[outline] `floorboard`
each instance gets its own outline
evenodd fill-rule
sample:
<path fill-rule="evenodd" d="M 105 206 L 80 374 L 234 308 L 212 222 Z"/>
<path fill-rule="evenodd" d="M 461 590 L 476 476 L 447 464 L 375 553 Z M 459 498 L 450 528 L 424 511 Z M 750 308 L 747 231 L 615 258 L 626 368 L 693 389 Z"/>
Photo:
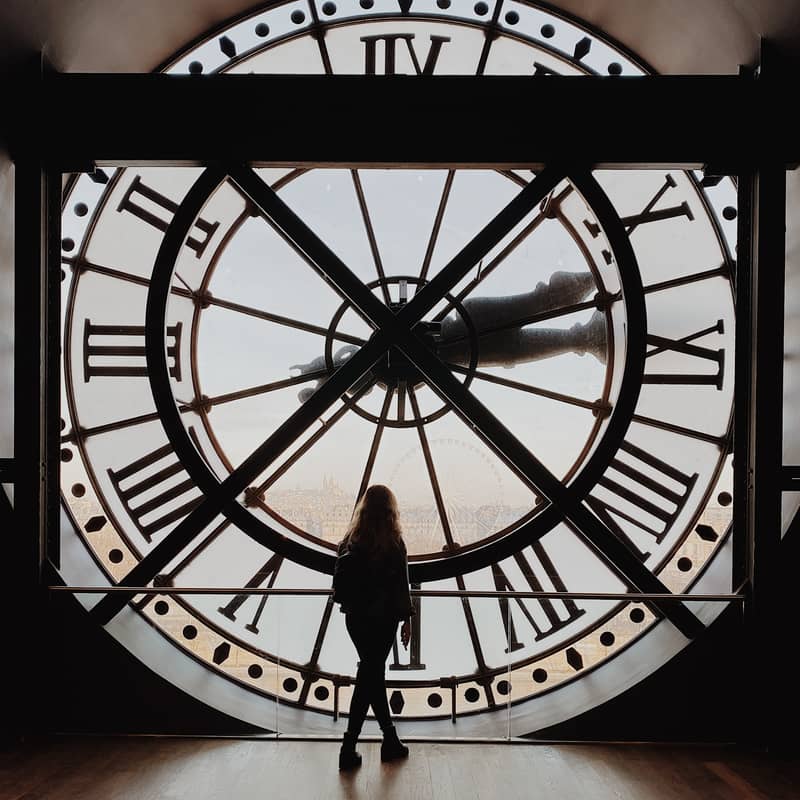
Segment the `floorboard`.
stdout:
<path fill-rule="evenodd" d="M 269 739 L 194 739 L 147 737 L 57 737 L 0 753 L 0 800 L 262 800 L 266 797 L 293 800 L 396 800 L 480 800 L 502 796 L 503 800 L 768 800 L 800 800 L 800 761 L 729 747 L 650 745 L 532 744 L 410 742 L 411 754 L 407 761 L 381 764 L 379 743 L 372 741 L 359 744 L 364 765 L 351 773 L 337 772 L 338 743 L 327 741 L 277 741 Z"/>

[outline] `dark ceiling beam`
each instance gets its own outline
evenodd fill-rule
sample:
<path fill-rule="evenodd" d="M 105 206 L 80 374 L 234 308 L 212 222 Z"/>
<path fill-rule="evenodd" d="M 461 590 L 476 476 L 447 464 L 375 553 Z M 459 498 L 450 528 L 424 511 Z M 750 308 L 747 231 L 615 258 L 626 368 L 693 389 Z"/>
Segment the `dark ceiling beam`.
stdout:
<path fill-rule="evenodd" d="M 268 164 L 375 166 L 383 164 L 530 167 L 555 162 L 604 166 L 707 168 L 722 175 L 766 159 L 791 167 L 800 163 L 800 135 L 787 115 L 795 92 L 788 81 L 771 82 L 748 75 L 612 77 L 516 76 L 317 76 L 109 74 L 48 73 L 26 86 L 18 86 L 21 110 L 12 143 L 12 157 L 40 151 L 51 166 L 67 171 L 91 169 L 91 165 L 195 164 L 223 160 Z"/>

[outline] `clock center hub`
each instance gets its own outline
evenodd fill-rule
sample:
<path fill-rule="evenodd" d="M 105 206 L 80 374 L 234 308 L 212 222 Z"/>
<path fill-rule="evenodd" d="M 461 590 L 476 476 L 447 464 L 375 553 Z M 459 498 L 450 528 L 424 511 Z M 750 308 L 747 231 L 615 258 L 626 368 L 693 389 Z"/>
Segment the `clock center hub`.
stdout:
<path fill-rule="evenodd" d="M 425 378 L 416 366 L 397 347 L 392 347 L 374 366 L 372 371 L 378 383 L 388 388 L 395 388 L 402 383 L 416 388 L 425 382 Z M 441 323 L 423 321 L 414 326 L 414 331 L 432 352 L 436 352 L 438 340 L 441 329 Z M 402 304 L 392 304 L 392 310 L 396 311 Z"/>

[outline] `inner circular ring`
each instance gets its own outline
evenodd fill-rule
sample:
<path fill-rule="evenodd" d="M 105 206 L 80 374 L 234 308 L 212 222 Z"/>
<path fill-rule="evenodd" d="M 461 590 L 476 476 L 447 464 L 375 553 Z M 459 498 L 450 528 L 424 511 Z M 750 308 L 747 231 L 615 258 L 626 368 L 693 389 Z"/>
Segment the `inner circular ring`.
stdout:
<path fill-rule="evenodd" d="M 398 418 L 382 418 L 366 410 L 348 394 L 342 397 L 343 402 L 353 411 L 363 418 L 375 424 L 383 424 L 389 427 L 406 428 L 427 424 L 439 419 L 452 409 L 445 403 L 434 412 L 426 414 L 418 419 L 402 420 Z M 463 382 L 464 387 L 468 388 L 471 383 L 478 365 L 479 345 L 477 330 L 469 314 L 460 301 L 447 292 L 444 296 L 465 322 L 468 333 L 470 357 Z M 327 369 L 332 372 L 336 367 L 336 356 L 333 352 L 334 335 L 343 316 L 353 306 L 349 300 L 345 300 L 334 314 L 328 328 L 329 332 L 325 340 L 324 356 Z M 391 354 L 397 351 L 393 348 L 386 355 L 386 366 L 383 370 L 378 364 L 368 373 L 377 384 L 382 384 L 381 377 L 390 381 L 394 377 L 393 372 L 397 373 L 397 381 L 402 380 L 402 373 L 407 372 L 408 377 L 414 378 L 414 367 L 409 371 L 404 363 L 393 367 L 388 364 Z M 417 276 L 392 276 L 365 283 L 366 287 L 372 290 L 383 286 L 409 284 L 420 287 L 425 285 L 428 281 Z M 425 382 L 424 376 L 419 375 L 420 383 Z M 384 384 L 387 391 L 391 388 L 388 384 Z M 415 328 L 426 323 L 420 322 Z"/>

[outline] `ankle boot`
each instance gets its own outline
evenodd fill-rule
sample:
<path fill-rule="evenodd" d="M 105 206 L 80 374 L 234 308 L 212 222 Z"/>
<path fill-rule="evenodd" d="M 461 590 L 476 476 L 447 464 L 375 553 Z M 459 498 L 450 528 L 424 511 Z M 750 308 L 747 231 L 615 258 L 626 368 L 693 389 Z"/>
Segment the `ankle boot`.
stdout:
<path fill-rule="evenodd" d="M 381 747 L 381 760 L 382 762 L 408 757 L 409 753 L 409 748 L 402 743 L 397 734 L 395 727 L 392 725 L 383 731 L 383 739 Z"/>
<path fill-rule="evenodd" d="M 357 741 L 357 735 L 345 731 L 339 755 L 339 771 L 352 769 L 361 765 L 362 761 L 361 755 L 354 749 Z"/>

